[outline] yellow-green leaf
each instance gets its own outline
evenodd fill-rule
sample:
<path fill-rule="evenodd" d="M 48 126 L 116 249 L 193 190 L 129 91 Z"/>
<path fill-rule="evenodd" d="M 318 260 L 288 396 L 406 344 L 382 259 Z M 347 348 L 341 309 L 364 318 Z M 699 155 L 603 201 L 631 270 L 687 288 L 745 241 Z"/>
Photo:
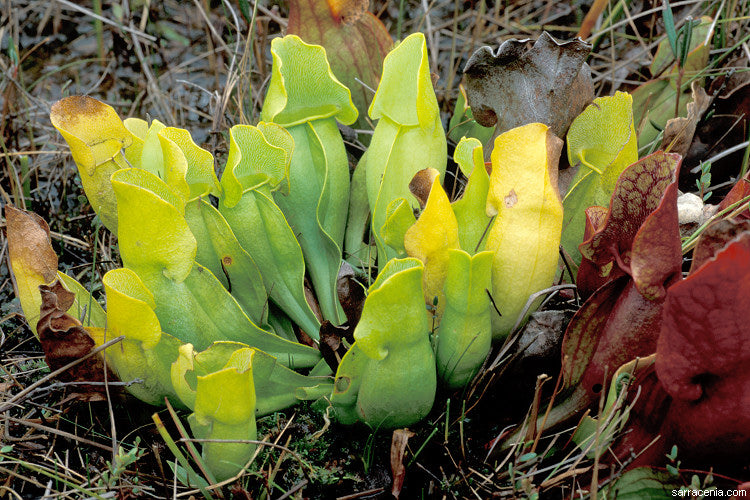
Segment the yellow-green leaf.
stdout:
<path fill-rule="evenodd" d="M 346 224 L 350 179 L 348 158 L 336 120 L 349 125 L 357 118 L 357 112 L 352 103 L 349 90 L 338 81 L 330 70 L 325 51 L 321 46 L 305 44 L 298 37 L 290 35 L 272 41 L 273 68 L 269 89 L 262 113 L 264 119 L 283 125 L 294 139 L 294 148 L 289 169 L 289 193 L 274 193 L 274 200 L 284 214 L 302 249 L 308 272 L 323 317 L 338 325 L 345 320 L 335 292 L 337 275 L 341 264 L 344 235 Z"/>
<path fill-rule="evenodd" d="M 413 208 L 418 208 L 417 201 L 408 189 L 409 182 L 418 171 L 427 168 L 437 169 L 441 174 L 445 173 L 447 149 L 445 136 L 440 119 L 439 112 L 430 74 L 425 37 L 420 32 L 409 36 L 392 50 L 385 59 L 381 81 L 369 111 L 371 119 L 379 119 L 366 158 L 365 170 L 368 199 L 372 215 L 371 225 L 378 248 L 378 260 L 381 267 L 397 252 L 385 245 L 380 234 L 387 216 L 387 208 L 391 201 L 398 198 L 406 198 Z"/>
<path fill-rule="evenodd" d="M 241 306 L 210 270 L 195 262 L 197 247 L 196 241 L 185 219 L 182 199 L 173 193 L 165 183 L 152 174 L 142 169 L 124 169 L 113 174 L 112 184 L 117 195 L 118 211 L 121 224 L 118 235 L 121 253 L 125 266 L 135 271 L 154 296 L 156 306 L 155 311 L 164 331 L 204 349 L 213 341 L 228 340 L 240 341 L 278 356 L 281 362 L 300 367 L 315 365 L 320 358 L 319 352 L 307 346 L 286 340 L 260 328 L 246 315 Z"/>
<path fill-rule="evenodd" d="M 154 310 L 156 306 L 153 295 L 134 271 L 122 268 L 109 271 L 102 280 L 107 295 L 107 329 L 91 329 L 93 338 L 98 345 L 110 339 L 121 335 L 125 337 L 120 343 L 107 350 L 108 361 L 123 382 L 129 382 L 136 379 L 141 380 L 127 387 L 128 391 L 145 402 L 156 405 L 162 405 L 165 397 L 169 397 L 174 402 L 180 403 L 171 384 L 171 365 L 178 355 L 179 340 L 169 335 L 162 333 L 159 321 Z"/>
<path fill-rule="evenodd" d="M 255 415 L 261 416 L 285 409 L 303 400 L 317 399 L 331 394 L 333 383 L 331 376 L 322 376 L 302 375 L 279 363 L 275 357 L 261 350 L 254 349 L 253 360 L 253 375 L 256 397 Z M 215 342 L 204 351 L 196 352 L 191 344 L 185 344 L 179 348 L 180 356 L 172 365 L 171 371 L 172 383 L 181 400 L 190 408 L 195 408 L 196 386 L 197 378 L 222 369 L 237 350 L 247 350 L 247 345 L 236 342 Z"/>
<path fill-rule="evenodd" d="M 343 124 L 351 124 L 357 119 L 358 113 L 352 102 L 350 91 L 332 73 L 326 55 L 326 51 L 322 46 L 307 44 L 295 35 L 288 35 L 282 38 L 276 38 L 272 41 L 271 50 L 273 61 L 272 76 L 263 106 L 262 117 L 263 121 L 277 123 L 286 127 L 322 118 L 334 117 Z M 284 60 L 293 59 L 298 52 L 304 52 L 308 60 L 303 64 L 284 64 Z"/>
<path fill-rule="evenodd" d="M 342 360 L 337 371 L 334 391 L 331 400 L 341 422 L 350 423 L 357 419 L 375 428 L 389 428 L 410 425 L 424 417 L 430 410 L 434 401 L 436 386 L 435 358 L 429 339 L 430 325 L 422 298 L 421 288 L 423 265 L 418 259 L 394 259 L 387 264 L 371 287 L 363 308 L 361 319 L 354 332 L 355 343 Z"/>
<path fill-rule="evenodd" d="M 185 197 L 186 201 L 211 194 L 216 196 L 220 193 L 218 180 L 214 171 L 214 159 L 211 153 L 195 144 L 188 130 L 168 126 L 159 132 L 159 136 L 164 156 L 165 165 L 168 170 L 173 168 L 183 173 L 183 178 L 188 187 L 188 193 Z M 178 170 L 176 165 L 181 165 Z M 184 170 L 182 166 L 184 162 Z"/>
<path fill-rule="evenodd" d="M 458 233 L 461 248 L 471 254 L 483 249 L 486 243 L 486 234 L 490 220 L 486 213 L 486 201 L 489 188 L 489 175 L 485 167 L 483 148 L 478 139 L 470 138 L 462 138 L 456 147 L 454 154 L 454 159 L 468 180 L 461 198 L 452 204 L 458 226 Z"/>
<path fill-rule="evenodd" d="M 423 284 L 425 303 L 432 304 L 434 297 L 438 298 L 438 314 L 443 310 L 445 299 L 443 291 L 443 285 L 447 274 L 449 249 L 459 248 L 458 228 L 457 221 L 449 200 L 440 183 L 440 175 L 436 169 L 428 169 L 417 174 L 413 182 L 420 180 L 430 187 L 427 202 L 418 220 L 405 234 L 404 245 L 408 255 L 422 261 L 424 265 Z"/>
<path fill-rule="evenodd" d="M 585 224 L 585 211 L 587 207 L 607 205 L 614 189 L 615 183 L 623 170 L 638 159 L 637 140 L 633 119 L 632 98 L 629 94 L 617 91 L 614 96 L 597 98 L 571 124 L 567 137 L 569 163 L 579 168 L 571 182 L 563 203 L 564 213 L 562 243 L 563 247 L 576 263 L 580 263 L 580 253 L 577 248 L 583 240 Z"/>
<path fill-rule="evenodd" d="M 278 124 L 260 122 L 257 127 L 245 125 L 236 125 L 229 130 L 230 147 L 226 165 L 221 180 L 221 185 L 223 189 L 223 204 L 230 208 L 235 206 L 239 201 L 244 190 L 268 183 L 273 190 L 286 181 L 286 187 L 281 189 L 288 192 L 288 183 L 289 167 L 294 147 L 294 143 L 290 134 Z"/>
<path fill-rule="evenodd" d="M 395 250 L 400 258 L 406 257 L 405 240 L 405 236 L 410 227 L 417 223 L 413 210 L 405 198 L 398 198 L 390 202 L 387 208 L 387 215 L 385 224 L 380 230 L 381 235 L 384 243 Z"/>
<path fill-rule="evenodd" d="M 268 312 L 267 301 L 268 297 L 260 270 L 253 259 L 240 244 L 223 215 L 205 199 L 196 198 L 185 205 L 185 218 L 197 242 L 196 262 L 209 269 L 222 283 L 238 301 L 247 315 L 258 325 L 265 323 Z"/>
<path fill-rule="evenodd" d="M 372 98 L 371 88 L 376 88 L 381 72 L 383 59 L 392 46 L 393 42 L 388 31 L 379 19 L 367 10 L 367 0 L 294 0 L 289 2 L 289 21 L 287 33 L 297 35 L 309 42 L 319 44 L 325 47 L 333 72 L 351 91 L 353 101 L 360 113 L 360 117 L 356 124 L 356 128 L 371 128 L 364 118 Z"/>
<path fill-rule="evenodd" d="M 162 180 L 145 170 L 139 169 L 123 169 L 112 176 L 112 185 L 118 201 L 123 206 L 118 206 L 118 217 L 119 221 L 118 234 L 120 250 L 125 266 L 134 270 L 141 276 L 146 275 L 162 274 L 172 280 L 182 282 L 192 269 L 196 253 L 196 241 L 184 218 L 184 201 L 169 188 Z"/>
<path fill-rule="evenodd" d="M 257 434 L 255 416 L 255 407 L 256 399 L 253 379 L 252 360 L 256 351 L 252 349 L 239 349 L 232 354 L 224 369 L 197 378 L 194 412 L 189 418 L 189 422 L 196 437 L 214 440 L 257 440 Z M 205 463 L 219 481 L 227 479 L 237 474 L 252 456 L 257 446 L 255 443 L 219 442 L 205 442 L 202 447 L 202 457 Z"/>
<path fill-rule="evenodd" d="M 563 212 L 557 185 L 557 170 L 562 141 L 549 131 L 546 125 L 535 123 L 513 129 L 497 137 L 492 154 L 492 168 L 486 213 L 497 217 L 489 232 L 486 248 L 495 252 L 492 274 L 492 296 L 503 317 L 493 316 L 493 337 L 507 336 L 519 317 L 530 295 L 551 285 L 557 269 Z"/>
<path fill-rule="evenodd" d="M 446 279 L 444 284 L 445 302 L 445 309 L 436 333 L 436 357 L 438 373 L 441 379 L 448 387 L 453 389 L 462 387 L 469 383 L 476 374 L 490 351 L 492 338 L 491 327 L 491 308 L 488 293 L 491 287 L 493 252 L 484 251 L 472 256 L 461 249 L 452 249 L 447 252 L 449 256 Z"/>

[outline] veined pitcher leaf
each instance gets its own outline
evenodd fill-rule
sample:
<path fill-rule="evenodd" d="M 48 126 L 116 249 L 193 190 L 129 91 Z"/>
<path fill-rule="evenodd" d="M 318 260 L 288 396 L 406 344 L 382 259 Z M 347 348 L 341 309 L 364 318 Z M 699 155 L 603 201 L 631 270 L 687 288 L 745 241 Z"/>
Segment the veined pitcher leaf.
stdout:
<path fill-rule="evenodd" d="M 626 169 L 617 181 L 605 220 L 599 222 L 599 229 L 578 247 L 583 257 L 578 279 L 579 288 L 583 296 L 587 297 L 606 282 L 629 273 L 635 280 L 640 292 L 652 299 L 664 296 L 664 283 L 680 268 L 682 259 L 681 255 L 676 205 L 677 189 L 675 178 L 681 159 L 677 154 L 658 152 L 641 159 Z M 596 210 L 599 219 L 603 212 Z"/>
<path fill-rule="evenodd" d="M 617 91 L 614 96 L 597 98 L 572 123 L 567 135 L 568 159 L 572 166 L 578 165 L 578 169 L 563 200 L 564 212 L 562 246 L 578 265 L 581 259 L 578 247 L 583 240 L 585 221 L 585 211 L 588 207 L 607 205 L 614 190 L 616 181 L 625 168 L 638 160 L 637 138 L 633 121 L 632 98 L 629 94 Z"/>
<path fill-rule="evenodd" d="M 558 425 L 574 415 L 571 411 L 590 407 L 600 398 L 602 386 L 608 385 L 613 370 L 636 357 L 644 357 L 654 353 L 662 322 L 665 290 L 681 278 L 682 257 L 676 209 L 677 189 L 675 171 L 680 156 L 658 152 L 628 167 L 618 179 L 606 219 L 602 223 L 600 211 L 589 211 L 591 224 L 599 229 L 580 248 L 587 267 L 581 266 L 578 283 L 581 290 L 585 284 L 587 299 L 568 325 L 562 344 L 563 362 L 562 366 L 563 388 L 573 390 L 569 397 L 550 412 L 546 425 Z M 596 280 L 587 278 L 589 273 L 596 275 Z M 598 287 L 589 286 L 598 279 Z"/>
<path fill-rule="evenodd" d="M 338 325 L 345 320 L 335 293 L 335 282 L 341 262 L 350 186 L 348 159 L 336 121 L 350 125 L 357 117 L 357 111 L 352 102 L 349 90 L 338 81 L 332 73 L 323 47 L 307 44 L 293 34 L 272 41 L 273 71 L 262 113 L 263 119 L 284 126 L 294 138 L 294 148 L 289 169 L 289 193 L 274 193 L 274 199 L 284 214 L 298 240 L 303 252 L 308 271 L 324 317 Z"/>
<path fill-rule="evenodd" d="M 221 180 L 223 192 L 222 202 L 228 207 L 234 207 L 239 201 L 244 190 L 268 183 L 273 190 L 279 188 L 288 192 L 289 165 L 294 147 L 294 142 L 290 134 L 282 127 L 276 124 L 260 122 L 257 127 L 245 125 L 237 125 L 231 128 L 229 133 L 230 145 L 227 161 Z M 286 182 L 286 188 L 282 183 Z"/>
<path fill-rule="evenodd" d="M 289 4 L 289 15 L 287 33 L 299 35 L 305 41 L 321 45 L 325 48 L 333 72 L 340 81 L 350 89 L 353 102 L 358 110 L 360 117 L 356 124 L 357 128 L 370 128 L 364 117 L 372 99 L 370 88 L 377 88 L 384 58 L 394 42 L 384 25 L 371 13 L 367 9 L 369 0 L 291 0 Z"/>
<path fill-rule="evenodd" d="M 744 232 L 687 277 L 668 289 L 656 352 L 656 370 L 660 383 L 673 400 L 669 419 L 680 448 L 693 455 L 716 456 L 746 456 L 750 448 L 750 414 L 748 410 L 750 370 L 748 364 L 750 349 L 747 326 L 750 319 L 750 233 Z M 732 449 L 727 451 L 729 441 Z"/>
<path fill-rule="evenodd" d="M 134 142 L 134 136 L 124 125 L 113 108 L 92 98 L 84 96 L 71 96 L 57 102 L 52 106 L 50 116 L 53 125 L 62 135 L 68 144 L 79 172 L 82 184 L 90 203 L 106 227 L 115 233 L 117 229 L 117 216 L 115 196 L 110 186 L 110 176 L 116 170 L 128 167 L 129 155 L 129 148 Z M 133 152 L 140 153 L 140 149 L 134 148 Z"/>
<path fill-rule="evenodd" d="M 551 285 L 557 268 L 563 212 L 557 186 L 557 169 L 562 141 L 548 130 L 546 125 L 536 123 L 513 129 L 496 138 L 492 155 L 492 170 L 486 208 L 488 216 L 497 215 L 488 234 L 486 248 L 495 252 L 492 274 L 492 296 L 502 316 L 493 316 L 493 337 L 507 336 L 517 321 L 530 295 Z"/>
<path fill-rule="evenodd" d="M 295 366 L 313 366 L 320 358 L 319 352 L 309 347 L 283 339 L 258 327 L 244 312 L 242 308 L 210 270 L 195 262 L 196 243 L 183 214 L 182 199 L 173 193 L 165 183 L 143 169 L 124 169 L 113 175 L 112 183 L 117 197 L 120 224 L 119 237 L 121 253 L 125 266 L 133 270 L 153 294 L 156 305 L 155 311 L 164 331 L 204 349 L 213 341 L 224 340 L 239 341 L 264 350 Z"/>
<path fill-rule="evenodd" d="M 429 340 L 430 326 L 422 297 L 422 263 L 416 259 L 394 259 L 387 264 L 371 287 L 363 309 L 361 318 L 354 332 L 355 342 L 341 361 L 336 374 L 335 386 L 331 401 L 341 422 L 349 423 L 359 419 L 373 428 L 389 428 L 410 425 L 424 417 L 431 408 L 435 397 L 436 383 L 435 357 Z"/>
<path fill-rule="evenodd" d="M 431 79 L 425 39 L 421 33 L 413 33 L 389 53 L 384 62 L 383 76 L 369 111 L 370 118 L 379 119 L 366 158 L 365 169 L 367 193 L 372 215 L 371 224 L 378 248 L 378 262 L 381 267 L 397 252 L 384 244 L 380 231 L 387 219 L 387 208 L 393 199 L 406 198 L 413 208 L 418 208 L 417 201 L 409 191 L 408 185 L 415 174 L 425 168 L 435 168 L 441 175 L 445 173 L 447 149 L 445 135 L 440 120 L 439 111 Z"/>
<path fill-rule="evenodd" d="M 184 163 L 184 180 L 188 187 L 186 201 L 211 194 L 216 196 L 220 193 L 218 180 L 214 170 L 214 159 L 211 153 L 195 144 L 188 130 L 172 127 L 166 127 L 158 133 L 164 156 L 164 162 L 168 171 L 176 166 Z M 183 170 L 180 165 L 179 171 Z"/>
<path fill-rule="evenodd" d="M 273 40 L 271 50 L 273 61 L 272 76 L 263 106 L 262 117 L 264 121 L 276 123 L 288 127 L 319 119 L 335 117 L 344 124 L 351 124 L 357 119 L 357 111 L 351 100 L 351 92 L 332 73 L 323 47 L 306 43 L 294 34 Z M 305 58 L 304 63 L 299 60 L 300 55 Z"/>

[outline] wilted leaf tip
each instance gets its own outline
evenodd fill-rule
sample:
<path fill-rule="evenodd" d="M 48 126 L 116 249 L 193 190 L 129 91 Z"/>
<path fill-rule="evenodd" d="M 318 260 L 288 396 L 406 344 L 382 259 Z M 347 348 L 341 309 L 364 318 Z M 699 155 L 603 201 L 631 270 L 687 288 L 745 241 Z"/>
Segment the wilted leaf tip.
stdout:
<path fill-rule="evenodd" d="M 593 47 L 579 39 L 561 43 L 544 31 L 531 48 L 527 49 L 529 39 L 520 40 L 514 39 L 505 41 L 494 53 L 490 47 L 482 47 L 471 56 L 465 67 L 464 71 L 468 102 L 477 121 L 482 125 L 488 127 L 497 125 L 497 133 L 501 133 L 516 127 L 535 122 L 546 123 L 558 137 L 564 136 L 573 120 L 594 98 L 593 83 L 588 65 L 584 62 Z"/>
<path fill-rule="evenodd" d="M 344 24 L 352 24 L 358 21 L 367 11 L 369 3 L 369 0 L 327 0 L 327 3 L 332 15 Z"/>

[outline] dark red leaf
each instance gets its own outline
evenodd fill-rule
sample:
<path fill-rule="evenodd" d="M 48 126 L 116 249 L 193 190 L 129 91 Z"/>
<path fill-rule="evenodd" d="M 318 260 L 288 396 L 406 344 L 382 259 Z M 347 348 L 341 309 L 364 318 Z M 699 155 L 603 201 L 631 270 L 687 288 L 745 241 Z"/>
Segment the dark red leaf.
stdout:
<path fill-rule="evenodd" d="M 681 279 L 682 254 L 677 207 L 677 181 L 675 180 L 666 189 L 657 208 L 648 216 L 636 234 L 631 249 L 631 274 L 637 289 L 644 297 L 650 300 L 663 300 L 666 294 L 666 287 L 675 281 Z"/>
<path fill-rule="evenodd" d="M 576 278 L 576 282 L 579 293 L 584 299 L 590 297 L 592 293 L 606 283 L 614 280 L 626 274 L 619 266 L 610 265 L 601 267 L 596 265 L 594 262 L 586 258 L 582 258 Z M 586 217 L 583 241 L 587 241 L 603 228 L 606 221 L 609 211 L 606 207 L 593 206 L 586 209 Z"/>
<path fill-rule="evenodd" d="M 621 271 L 634 277 L 640 290 L 653 298 L 663 296 L 663 286 L 681 263 L 680 241 L 676 207 L 677 186 L 667 189 L 675 180 L 680 161 L 680 156 L 659 151 L 640 160 L 627 168 L 620 176 L 615 186 L 606 220 L 599 230 L 579 246 L 583 259 L 591 261 L 591 265 L 582 266 L 578 276 L 580 294 L 585 297 L 594 292 L 591 288 L 622 275 Z M 632 270 L 634 249 L 636 271 Z"/>
<path fill-rule="evenodd" d="M 626 431 L 611 446 L 612 455 L 620 463 L 638 455 L 627 467 L 665 464 L 665 454 L 676 444 L 681 459 L 699 460 L 714 465 L 716 461 L 746 457 L 750 451 L 750 336 L 747 326 L 750 321 L 750 232 L 742 230 L 747 224 L 736 224 L 726 221 L 716 225 L 704 235 L 704 257 L 688 278 L 670 287 L 667 291 L 654 365 L 643 370 L 637 377 L 638 392 L 631 389 L 625 402 L 631 409 Z M 730 241 L 723 250 L 716 250 L 722 241 Z"/>
<path fill-rule="evenodd" d="M 660 329 L 662 302 L 649 300 L 641 296 L 630 277 L 621 277 L 597 290 L 575 315 L 567 329 L 563 343 L 563 380 L 565 387 L 579 386 L 586 395 L 586 406 L 597 400 L 602 389 L 606 387 L 612 374 L 623 364 L 637 357 L 644 357 L 654 353 Z"/>
<path fill-rule="evenodd" d="M 720 203 L 718 206 L 719 211 L 723 210 L 749 196 L 750 196 L 750 181 L 746 178 L 742 178 L 734 185 L 730 191 Z M 738 215 L 739 218 L 750 219 L 750 210 L 747 208 Z"/>
<path fill-rule="evenodd" d="M 687 278 L 669 289 L 665 305 L 663 322 L 657 349 L 656 371 L 664 389 L 675 399 L 671 411 L 678 443 L 691 452 L 705 455 L 750 454 L 750 323 L 750 233 L 743 234 Z M 731 442 L 731 450 L 726 446 Z"/>
<path fill-rule="evenodd" d="M 599 206 L 593 206 L 586 209 L 585 213 L 586 217 L 583 241 L 586 241 L 592 237 L 595 233 L 603 228 L 606 222 L 606 219 L 609 212 L 608 208 Z"/>
<path fill-rule="evenodd" d="M 690 274 L 692 274 L 705 263 L 716 256 L 717 253 L 726 247 L 728 243 L 736 238 L 741 234 L 750 231 L 750 220 L 745 220 L 739 221 L 727 219 L 722 219 L 713 223 L 703 232 L 698 240 L 693 252 Z"/>

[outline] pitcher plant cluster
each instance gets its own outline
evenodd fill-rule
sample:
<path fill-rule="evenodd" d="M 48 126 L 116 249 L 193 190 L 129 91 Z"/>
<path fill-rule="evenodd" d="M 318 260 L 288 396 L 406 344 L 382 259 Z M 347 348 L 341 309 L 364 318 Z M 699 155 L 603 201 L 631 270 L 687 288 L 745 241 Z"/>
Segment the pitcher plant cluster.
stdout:
<path fill-rule="evenodd" d="M 203 459 L 218 481 L 233 476 L 251 459 L 256 447 L 256 418 L 307 400 L 326 400 L 337 420 L 345 424 L 362 422 L 373 428 L 408 426 L 427 416 L 439 385 L 456 390 L 469 384 L 488 356 L 493 340 L 503 340 L 537 305 L 528 306 L 529 296 L 552 285 L 558 270 L 560 247 L 579 264 L 588 206 L 608 204 L 621 172 L 638 160 L 631 97 L 624 93 L 598 99 L 573 121 L 566 136 L 570 164 L 581 166 L 564 199 L 558 189 L 558 162 L 564 142 L 539 122 L 502 132 L 493 140 L 489 164 L 480 140 L 463 137 L 453 155 L 466 181 L 462 194 L 452 201 L 442 186 L 446 170 L 447 141 L 432 83 L 424 35 L 417 32 L 396 45 L 384 60 L 381 79 L 367 114 L 377 124 L 367 150 L 352 174 L 339 126 L 354 124 L 360 116 L 349 91 L 331 72 L 324 47 L 308 44 L 292 34 L 272 41 L 273 72 L 258 125 L 236 125 L 228 131 L 229 152 L 218 179 L 213 155 L 193 142 L 189 131 L 136 118 L 120 119 L 111 107 L 86 96 L 67 97 L 52 106 L 51 121 L 70 146 L 87 198 L 104 226 L 117 235 L 122 267 L 105 274 L 106 312 L 82 285 L 62 272 L 41 272 L 17 243 L 11 247 L 11 260 L 24 313 L 35 330 L 42 300 L 39 287 L 57 280 L 74 296 L 68 311 L 99 346 L 120 335 L 124 340 L 106 350 L 106 363 L 122 381 L 141 380 L 127 387 L 133 395 L 152 405 L 170 404 L 190 410 L 189 425 L 196 438 L 209 440 L 202 445 Z M 348 320 L 337 293 L 337 280 L 344 260 L 364 275 L 376 268 L 357 324 L 337 367 L 328 366 L 317 347 L 322 322 L 343 326 Z M 45 227 L 44 222 L 9 206 L 5 216 Z M 300 330 L 313 340 L 308 345 L 298 342 Z"/>

